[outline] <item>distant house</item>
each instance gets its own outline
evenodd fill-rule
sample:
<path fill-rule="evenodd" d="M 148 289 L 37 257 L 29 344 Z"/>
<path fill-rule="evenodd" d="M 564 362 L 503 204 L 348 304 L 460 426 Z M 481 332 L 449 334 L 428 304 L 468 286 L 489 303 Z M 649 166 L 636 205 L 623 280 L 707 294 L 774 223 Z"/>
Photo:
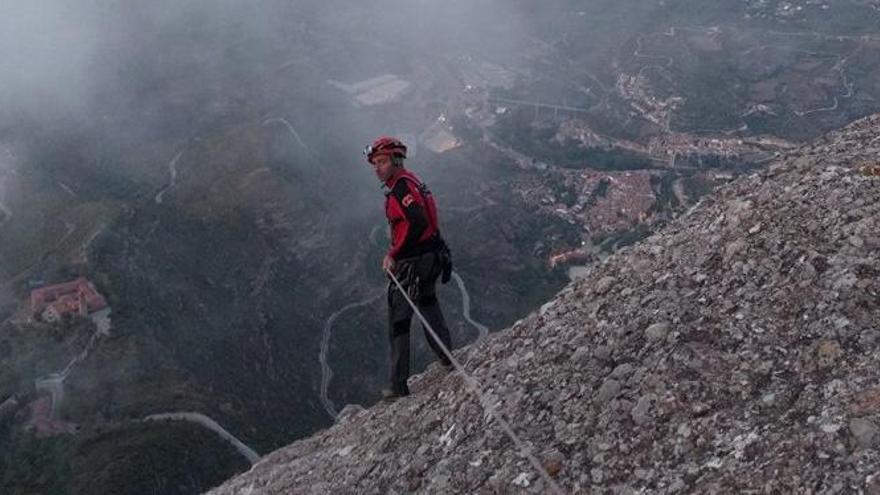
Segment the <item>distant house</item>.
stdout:
<path fill-rule="evenodd" d="M 39 317 L 48 322 L 57 322 L 66 316 L 75 314 L 86 316 L 90 313 L 106 308 L 108 305 L 105 298 L 96 290 L 92 283 L 85 278 L 81 277 L 73 281 L 32 290 L 30 298 L 31 314 L 34 319 Z"/>

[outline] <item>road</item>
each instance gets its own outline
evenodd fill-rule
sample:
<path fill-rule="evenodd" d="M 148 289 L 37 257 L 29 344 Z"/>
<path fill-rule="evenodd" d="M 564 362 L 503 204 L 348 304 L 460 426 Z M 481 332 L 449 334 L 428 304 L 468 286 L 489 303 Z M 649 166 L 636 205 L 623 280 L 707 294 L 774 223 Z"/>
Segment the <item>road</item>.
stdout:
<path fill-rule="evenodd" d="M 320 395 L 321 402 L 326 412 L 334 419 L 338 416 L 338 412 L 328 395 L 329 384 L 333 376 L 332 370 L 328 361 L 328 355 L 330 340 L 332 333 L 332 327 L 335 322 L 341 315 L 350 310 L 370 305 L 377 301 L 384 295 L 385 291 L 383 290 L 377 294 L 361 301 L 351 303 L 333 313 L 325 322 L 322 334 L 322 341 L 319 353 L 319 360 L 321 364 L 322 371 Z"/>
<path fill-rule="evenodd" d="M 797 116 L 804 117 L 816 113 L 838 110 L 840 98 L 850 98 L 854 93 L 854 84 L 849 81 L 845 68 L 848 58 L 832 53 L 824 54 L 799 50 L 811 56 L 826 55 L 839 59 L 832 69 L 839 73 L 843 91 L 838 95 L 833 96 L 829 105 L 811 109 L 793 111 Z M 715 26 L 706 27 L 702 26 L 684 27 L 673 26 L 667 32 L 640 34 L 636 39 L 636 46 L 632 55 L 635 58 L 666 60 L 665 66 L 669 67 L 674 62 L 672 58 L 665 56 L 656 56 L 646 55 L 641 52 L 643 39 L 647 36 L 659 36 L 676 37 L 676 31 L 690 31 L 717 36 L 725 29 L 736 30 L 732 28 Z M 829 40 L 869 42 L 876 41 L 880 38 L 866 35 L 860 36 L 839 35 L 827 34 L 816 32 L 786 32 L 770 30 L 762 32 L 768 35 L 782 37 L 811 37 Z M 713 131 L 728 134 L 748 130 L 748 126 L 742 121 L 740 127 L 724 131 L 711 129 L 698 130 L 693 132 Z M 641 68 L 638 76 L 642 76 L 644 70 L 653 66 L 648 65 Z M 770 45 L 760 45 L 752 49 L 758 50 Z M 666 131 L 670 132 L 668 125 Z"/>
<path fill-rule="evenodd" d="M 300 146 L 305 150 L 311 155 L 313 155 L 311 150 L 301 138 L 298 133 L 295 129 L 286 119 L 282 118 L 268 118 L 263 123 L 264 126 L 274 123 L 279 123 L 285 126 L 296 142 Z"/>
<path fill-rule="evenodd" d="M 170 189 L 176 186 L 178 173 L 177 164 L 184 152 L 185 151 L 179 151 L 169 163 L 168 168 L 169 169 L 170 181 L 159 193 L 157 193 L 154 199 L 156 204 L 161 204 L 163 201 L 164 194 Z"/>
<path fill-rule="evenodd" d="M 88 260 L 88 252 L 89 248 L 95 239 L 103 233 L 106 228 L 106 223 L 101 223 L 96 231 L 90 236 L 86 240 L 80 248 L 79 259 L 80 263 L 86 263 Z"/>
<path fill-rule="evenodd" d="M 109 335 L 110 329 L 110 322 L 109 315 L 111 311 L 108 307 L 107 309 L 94 313 L 89 317 L 96 323 L 96 329 L 85 348 L 78 354 L 70 360 L 66 366 L 61 371 L 55 372 L 35 380 L 35 388 L 39 391 L 48 392 L 52 399 L 52 406 L 50 419 L 54 420 L 58 420 L 58 413 L 63 403 L 65 397 L 64 388 L 64 382 L 73 370 L 76 365 L 88 358 L 102 336 Z"/>
<path fill-rule="evenodd" d="M 185 421 L 194 423 L 204 427 L 214 432 L 226 441 L 230 443 L 240 453 L 246 458 L 251 465 L 259 461 L 260 455 L 242 442 L 211 418 L 203 414 L 194 412 L 175 412 L 173 413 L 164 413 L 147 416 L 143 421 Z"/>
<path fill-rule="evenodd" d="M 452 277 L 456 282 L 461 294 L 462 302 L 462 313 L 466 321 L 477 330 L 478 334 L 477 341 L 481 340 L 487 336 L 489 332 L 488 327 L 476 321 L 471 317 L 470 310 L 470 296 L 461 277 L 455 272 L 453 272 Z"/>
<path fill-rule="evenodd" d="M 57 185 L 69 195 L 73 198 L 78 198 L 78 196 L 76 192 L 68 185 L 58 180 Z"/>

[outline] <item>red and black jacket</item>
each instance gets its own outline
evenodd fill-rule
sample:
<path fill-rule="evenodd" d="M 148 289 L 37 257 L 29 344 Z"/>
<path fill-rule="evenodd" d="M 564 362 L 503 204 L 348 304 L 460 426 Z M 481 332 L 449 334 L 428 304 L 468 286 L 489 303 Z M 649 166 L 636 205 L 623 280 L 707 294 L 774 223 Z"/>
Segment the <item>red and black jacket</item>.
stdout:
<path fill-rule="evenodd" d="M 403 170 L 385 184 L 388 189 L 386 193 L 385 210 L 391 229 L 391 246 L 387 254 L 395 260 L 417 256 L 433 251 L 442 245 L 438 224 L 437 208 L 432 195 L 426 186 L 413 174 L 407 170 Z"/>

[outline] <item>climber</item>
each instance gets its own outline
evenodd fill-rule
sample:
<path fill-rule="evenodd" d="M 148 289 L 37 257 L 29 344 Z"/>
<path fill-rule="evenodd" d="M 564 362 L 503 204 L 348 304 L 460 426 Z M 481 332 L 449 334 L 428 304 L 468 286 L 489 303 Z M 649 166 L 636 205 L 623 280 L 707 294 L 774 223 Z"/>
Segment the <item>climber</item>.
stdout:
<path fill-rule="evenodd" d="M 437 209 L 432 195 L 424 183 L 404 167 L 407 148 L 400 140 L 384 136 L 377 139 L 363 151 L 385 189 L 385 211 L 391 230 L 391 245 L 382 262 L 383 273 L 395 275 L 410 298 L 416 305 L 447 349 L 451 349 L 451 338 L 434 290 L 438 277 L 444 283 L 450 281 L 452 262 L 449 250 L 439 231 Z M 413 310 L 392 281 L 387 294 L 390 350 L 389 387 L 382 390 L 383 399 L 390 400 L 410 394 L 407 384 L 410 370 L 410 327 Z M 451 368 L 451 359 L 423 327 L 427 341 L 446 369 Z"/>

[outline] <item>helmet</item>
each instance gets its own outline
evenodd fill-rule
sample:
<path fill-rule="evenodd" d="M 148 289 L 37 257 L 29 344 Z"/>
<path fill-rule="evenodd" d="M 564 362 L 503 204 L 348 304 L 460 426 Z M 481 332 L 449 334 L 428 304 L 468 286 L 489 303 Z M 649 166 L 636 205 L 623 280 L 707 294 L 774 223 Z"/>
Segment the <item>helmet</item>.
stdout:
<path fill-rule="evenodd" d="M 399 140 L 395 138 L 387 136 L 381 136 L 375 140 L 372 144 L 367 146 L 364 150 L 364 154 L 370 163 L 376 156 L 381 155 L 399 156 L 403 158 L 406 158 L 407 147 Z"/>

